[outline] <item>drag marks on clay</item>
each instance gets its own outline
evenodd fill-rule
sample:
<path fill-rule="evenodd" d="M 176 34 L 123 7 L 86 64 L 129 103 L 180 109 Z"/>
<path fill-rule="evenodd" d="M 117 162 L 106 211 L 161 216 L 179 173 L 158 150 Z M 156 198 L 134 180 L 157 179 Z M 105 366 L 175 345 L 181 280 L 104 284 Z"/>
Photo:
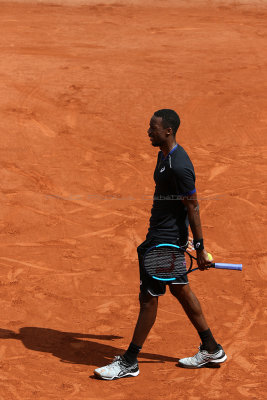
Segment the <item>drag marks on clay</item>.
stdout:
<path fill-rule="evenodd" d="M 28 267 L 42 271 L 50 271 L 48 272 L 55 274 L 53 275 L 66 276 L 77 276 L 81 275 L 92 274 L 92 269 L 87 269 L 82 271 L 70 272 L 58 272 L 58 270 L 54 270 L 47 267 L 41 266 L 27 262 L 14 259 L 5 257 L 0 257 L 0 260 L 9 261 L 13 263 L 17 263 L 26 266 L 24 267 Z M 7 264 L 1 263 L 1 265 L 7 267 L 11 268 L 14 266 Z M 14 283 L 16 282 L 15 280 Z"/>
<path fill-rule="evenodd" d="M 78 213 L 82 211 L 83 212 L 85 208 L 85 206 L 81 207 L 80 207 L 70 210 L 66 211 L 67 214 L 73 214 Z"/>
<path fill-rule="evenodd" d="M 180 313 L 171 311 L 158 307 L 158 310 L 162 312 L 162 315 L 166 313 L 172 315 L 178 316 L 180 317 L 184 317 L 184 313 L 182 312 Z"/>
<path fill-rule="evenodd" d="M 74 130 L 77 125 L 78 115 L 87 109 L 87 103 L 82 100 L 82 93 L 80 93 L 83 87 L 75 84 L 70 85 L 67 91 L 58 95 L 56 100 L 53 96 L 48 96 L 46 91 L 41 90 L 39 85 L 34 85 L 30 88 L 19 83 L 13 83 L 13 80 L 11 84 L 20 94 L 18 107 L 8 107 L 6 111 L 17 114 L 19 124 L 23 127 L 25 132 L 24 135 L 29 136 L 30 131 L 32 137 L 29 139 L 34 143 L 40 140 L 39 136 L 40 132 L 46 137 L 54 140 L 56 137 L 66 133 L 70 134 L 70 130 Z M 55 124 L 56 120 L 64 120 L 67 126 L 58 128 L 58 124 Z M 35 110 L 37 109 L 36 104 L 38 104 L 38 112 Z M 40 83 L 42 82 L 40 78 Z"/>
<path fill-rule="evenodd" d="M 28 120 L 28 124 L 32 124 L 33 126 L 33 128 L 38 128 L 36 129 L 38 132 L 42 132 L 45 136 L 53 138 L 57 136 L 58 134 L 57 132 L 49 127 L 43 122 L 39 122 L 36 118 L 32 118 Z"/>
<path fill-rule="evenodd" d="M 237 388 L 238 391 L 243 397 L 251 399 L 260 400 L 261 398 L 257 389 L 261 387 L 260 383 L 246 383 L 248 384 L 240 385 Z M 257 396 L 256 394 L 257 392 Z M 263 397 L 262 398 L 263 400 Z"/>
<path fill-rule="evenodd" d="M 259 309 L 256 309 L 252 312 L 254 305 L 259 302 L 260 291 L 261 290 L 257 289 L 255 303 L 252 302 L 254 297 L 252 293 L 249 302 L 244 302 L 242 308 L 241 306 L 240 314 L 236 321 L 232 330 L 232 334 L 235 339 L 234 343 L 231 338 L 225 342 L 229 353 L 234 359 L 235 362 L 236 356 L 236 351 L 240 354 L 241 350 L 245 350 L 247 348 L 247 344 L 246 339 L 249 335 L 250 331 L 253 327 L 258 318 L 260 311 Z M 235 344 L 235 340 L 239 342 L 238 348 Z"/>
<path fill-rule="evenodd" d="M 45 190 L 49 192 L 50 191 L 52 187 L 52 183 L 50 178 L 44 174 L 42 174 L 37 171 L 32 169 L 30 170 L 25 168 L 19 167 L 16 163 L 8 162 L 3 162 L 3 167 L 7 170 L 17 175 L 20 175 L 24 177 L 29 178 L 30 182 L 34 183 L 36 186 L 40 191 Z"/>
<path fill-rule="evenodd" d="M 78 198 L 76 199 L 71 196 L 66 192 L 62 190 L 61 195 L 51 194 L 48 193 L 47 196 L 54 198 L 60 201 L 66 201 L 70 203 L 80 205 L 81 207 L 65 212 L 73 213 L 71 212 L 76 213 L 82 211 L 83 211 L 87 208 L 89 208 L 93 209 L 94 213 L 98 210 L 100 214 L 92 214 L 95 215 L 101 215 L 102 212 L 106 212 L 110 215 L 114 214 L 115 215 L 122 216 L 125 218 L 131 218 L 128 214 L 127 212 L 123 213 L 119 211 L 114 211 L 114 207 L 110 210 L 106 207 L 103 206 L 110 205 L 109 201 L 109 198 L 105 198 L 105 196 L 99 196 L 100 198 L 99 204 L 96 203 L 94 196 L 92 202 L 84 200 Z M 110 200 L 116 201 L 114 200 L 119 200 L 120 199 L 115 196 L 114 196 L 110 198 Z M 97 197 L 97 194 L 95 195 L 96 194 L 92 195 Z M 82 195 L 77 196 L 82 198 Z"/>
<path fill-rule="evenodd" d="M 242 391 L 242 387 L 247 384 L 249 385 L 254 374 L 258 375 L 257 369 L 258 367 L 250 361 L 249 348 L 251 352 L 250 344 L 248 343 L 247 338 L 250 337 L 250 330 L 254 327 L 259 315 L 259 309 L 252 314 L 251 309 L 251 305 L 247 303 L 242 303 L 244 304 L 240 310 L 240 314 L 231 330 L 231 338 L 227 340 L 224 339 L 223 345 L 228 357 L 228 360 L 223 368 L 222 373 L 214 375 L 212 371 L 205 371 L 205 374 L 200 377 L 200 384 L 206 384 L 207 380 L 211 386 L 217 390 L 215 391 L 219 394 L 223 390 L 226 381 L 230 379 L 236 382 L 236 389 L 238 392 Z M 244 378 L 241 386 L 239 377 L 240 373 L 240 368 L 246 373 L 247 379 Z M 214 393 L 212 398 L 216 398 L 216 393 Z M 239 371 L 234 373 L 233 371 Z M 231 379 L 229 376 L 230 373 Z"/>
<path fill-rule="evenodd" d="M 256 208 L 257 210 L 258 206 L 258 205 L 244 198 L 239 196 L 235 196 L 235 200 L 236 199 L 240 201 L 245 203 L 251 207 Z"/>
<path fill-rule="evenodd" d="M 253 193 L 254 191 L 251 190 L 251 186 L 245 185 L 243 186 L 238 187 L 223 191 L 214 191 L 213 190 L 212 195 L 215 199 L 218 198 L 220 197 L 218 196 L 224 197 L 224 195 L 233 195 L 233 197 L 237 196 L 237 193 L 244 191 L 248 193 Z M 264 195 L 265 191 L 263 188 L 262 190 L 256 189 L 255 192 L 256 192 L 259 191 L 262 195 L 263 193 Z M 260 186 L 266 187 L 267 183 L 265 183 Z"/>
<path fill-rule="evenodd" d="M 253 363 L 249 361 L 248 360 L 247 358 L 239 354 L 240 355 L 235 355 L 234 360 L 246 373 L 250 374 L 256 370 L 257 368 L 257 366 L 255 365 L 253 365 Z"/>
<path fill-rule="evenodd" d="M 118 224 L 113 226 L 112 226 L 108 228 L 96 231 L 92 231 L 76 236 L 76 238 L 82 238 L 86 237 L 99 236 L 101 237 L 102 235 L 115 230 L 117 228 L 121 226 L 121 223 Z"/>
<path fill-rule="evenodd" d="M 114 301 L 111 301 L 104 303 L 96 307 L 95 310 L 98 314 L 108 314 L 115 311 L 113 310 L 116 309 L 118 310 L 121 307 L 120 304 Z"/>
<path fill-rule="evenodd" d="M 142 170 L 139 169 L 132 164 L 128 162 L 124 161 L 123 161 L 120 163 L 126 165 L 126 170 L 129 170 L 130 167 L 135 173 L 143 178 L 143 174 Z M 128 173 L 129 175 L 129 172 Z"/>
<path fill-rule="evenodd" d="M 194 27 L 160 27 L 162 28 L 157 27 L 153 27 L 148 29 L 147 28 L 147 32 L 153 34 L 162 34 L 174 32 L 193 31 L 198 31 L 202 28 Z"/>
<path fill-rule="evenodd" d="M 214 178 L 223 173 L 230 168 L 230 165 L 221 165 L 217 164 L 217 165 L 213 167 L 210 171 L 209 175 L 208 180 L 209 181 L 213 180 Z"/>
<path fill-rule="evenodd" d="M 69 46 L 45 46 L 41 45 L 37 46 L 20 46 L 15 47 L 11 46 L 2 47 L 2 48 L 6 55 L 11 54 L 12 56 L 15 54 L 18 56 L 25 56 L 29 57 L 32 56 L 37 58 L 38 56 L 41 58 L 48 57 L 52 57 L 61 61 L 62 59 L 70 61 L 75 60 L 76 62 L 78 56 L 81 61 L 88 61 L 88 55 L 82 55 L 82 52 L 77 53 L 76 49 Z"/>
<path fill-rule="evenodd" d="M 9 261 L 13 263 L 17 263 L 26 266 L 24 267 L 29 267 L 34 269 L 46 271 L 53 272 L 57 272 L 53 270 L 52 269 L 34 264 L 28 262 L 22 261 L 15 259 L 4 257 L 0 257 L 0 260 Z"/>

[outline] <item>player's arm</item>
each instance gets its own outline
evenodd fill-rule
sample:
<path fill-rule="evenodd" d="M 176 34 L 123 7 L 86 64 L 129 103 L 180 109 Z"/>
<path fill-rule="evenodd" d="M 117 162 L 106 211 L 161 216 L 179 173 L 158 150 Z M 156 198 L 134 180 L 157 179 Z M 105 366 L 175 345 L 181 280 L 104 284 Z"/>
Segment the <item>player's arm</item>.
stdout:
<path fill-rule="evenodd" d="M 190 227 L 193 235 L 194 241 L 195 242 L 201 239 L 203 240 L 203 236 L 200 217 L 199 208 L 199 204 L 197 198 L 197 194 L 195 191 L 193 194 L 183 197 L 182 201 L 186 208 L 187 208 Z M 200 269 L 204 270 L 211 262 L 209 259 L 208 254 L 204 248 L 202 249 L 196 249 L 198 265 Z"/>

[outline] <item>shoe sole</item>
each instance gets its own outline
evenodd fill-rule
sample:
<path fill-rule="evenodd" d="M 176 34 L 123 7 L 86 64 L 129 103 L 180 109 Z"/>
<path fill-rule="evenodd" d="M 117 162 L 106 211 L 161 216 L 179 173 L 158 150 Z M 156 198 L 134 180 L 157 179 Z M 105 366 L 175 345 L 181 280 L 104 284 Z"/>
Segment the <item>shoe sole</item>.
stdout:
<path fill-rule="evenodd" d="M 94 372 L 94 374 L 98 379 L 107 380 L 113 380 L 122 378 L 131 377 L 135 377 L 139 375 L 140 371 L 138 369 L 138 371 L 126 374 L 122 376 L 118 376 L 110 377 L 101 376 L 101 374 L 99 374 L 96 372 Z"/>
<path fill-rule="evenodd" d="M 184 368 L 193 369 L 197 369 L 202 367 L 207 364 L 217 364 L 222 363 L 227 360 L 227 357 L 225 353 L 224 356 L 218 359 L 212 360 L 210 360 L 201 364 L 197 366 L 188 365 L 181 363 L 178 361 L 179 366 Z"/>

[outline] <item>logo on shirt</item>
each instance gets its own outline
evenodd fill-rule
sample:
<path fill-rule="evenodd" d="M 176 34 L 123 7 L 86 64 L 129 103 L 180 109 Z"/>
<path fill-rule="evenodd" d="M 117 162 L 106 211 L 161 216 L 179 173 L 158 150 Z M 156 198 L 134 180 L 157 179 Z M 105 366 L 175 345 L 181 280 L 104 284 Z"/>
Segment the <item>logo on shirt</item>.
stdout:
<path fill-rule="evenodd" d="M 160 173 L 164 172 L 165 170 L 165 166 L 160 169 Z"/>

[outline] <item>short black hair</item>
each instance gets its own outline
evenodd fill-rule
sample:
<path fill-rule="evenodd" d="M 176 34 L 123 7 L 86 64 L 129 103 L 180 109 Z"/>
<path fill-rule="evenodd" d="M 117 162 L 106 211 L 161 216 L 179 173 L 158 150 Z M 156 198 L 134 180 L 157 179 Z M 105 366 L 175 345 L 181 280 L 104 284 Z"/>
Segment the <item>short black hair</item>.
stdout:
<path fill-rule="evenodd" d="M 180 125 L 180 119 L 178 115 L 174 110 L 170 109 L 161 109 L 157 111 L 153 114 L 157 117 L 161 117 L 162 119 L 162 125 L 164 129 L 171 127 L 173 132 L 174 137 Z"/>

